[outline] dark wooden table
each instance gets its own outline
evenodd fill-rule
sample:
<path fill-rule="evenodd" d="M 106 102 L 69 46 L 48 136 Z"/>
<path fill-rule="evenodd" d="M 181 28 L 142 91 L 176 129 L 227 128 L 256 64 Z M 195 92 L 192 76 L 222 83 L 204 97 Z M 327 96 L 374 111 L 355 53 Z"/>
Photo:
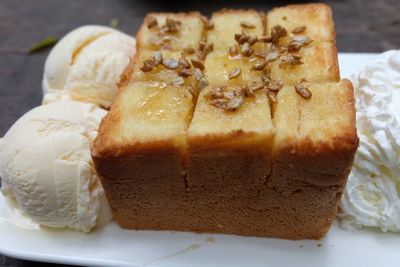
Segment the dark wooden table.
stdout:
<path fill-rule="evenodd" d="M 40 104 L 42 96 L 41 83 L 43 67 L 48 51 L 30 55 L 26 53 L 33 43 L 51 35 L 62 36 L 69 31 L 84 24 L 95 24 L 108 25 L 113 18 L 117 18 L 119 22 L 118 28 L 126 33 L 134 35 L 146 13 L 152 11 L 179 11 L 198 10 L 207 15 L 214 11 L 225 7 L 234 8 L 253 8 L 266 11 L 273 7 L 290 3 L 301 3 L 310 1 L 280 1 L 228 0 L 202 1 L 122 0 L 117 1 L 97 0 L 34 0 L 0 0 L 0 137 L 3 136 L 16 119 L 32 108 Z M 340 52 L 381 52 L 387 50 L 400 48 L 400 0 L 376 0 L 372 1 L 358 0 L 333 0 L 324 2 L 330 4 L 333 9 L 337 32 L 337 45 Z M 37 263 L 14 259 L 0 255 L 0 266 L 56 266 L 51 264 Z"/>

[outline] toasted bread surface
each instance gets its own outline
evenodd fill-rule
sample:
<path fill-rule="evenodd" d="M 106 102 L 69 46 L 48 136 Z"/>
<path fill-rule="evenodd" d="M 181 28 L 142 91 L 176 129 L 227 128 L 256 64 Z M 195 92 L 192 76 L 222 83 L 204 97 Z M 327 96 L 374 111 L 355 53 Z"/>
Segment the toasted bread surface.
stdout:
<path fill-rule="evenodd" d="M 149 13 L 146 17 L 136 36 L 138 46 L 138 50 L 143 50 L 158 51 L 161 49 L 175 51 L 181 51 L 185 48 L 190 47 L 196 48 L 203 35 L 203 30 L 204 26 L 202 16 L 197 12 L 191 12 L 189 13 Z M 166 24 L 167 19 L 171 19 L 178 22 L 177 31 L 173 31 L 164 30 L 163 28 Z M 149 24 L 154 20 L 157 21 L 155 26 L 149 28 Z"/>
<path fill-rule="evenodd" d="M 335 28 L 330 7 L 325 4 L 319 3 L 312 4 L 291 5 L 275 8 L 268 13 L 266 23 L 267 23 L 266 34 L 270 35 L 272 26 L 280 25 L 286 29 L 290 33 L 299 27 L 305 26 L 305 31 L 302 33 L 306 34 L 317 43 L 325 41 L 330 42 L 335 42 L 336 35 Z"/>
<path fill-rule="evenodd" d="M 211 20 L 214 24 L 214 28 L 209 32 L 207 38 L 209 42 L 214 43 L 215 50 L 228 50 L 232 46 L 236 44 L 234 37 L 236 33 L 237 34 L 242 32 L 242 30 L 246 30 L 250 35 L 254 35 L 261 36 L 264 34 L 264 25 L 263 27 L 264 18 L 262 14 L 254 10 L 230 10 L 226 9 L 221 11 L 213 13 Z M 245 28 L 240 25 L 246 23 L 256 27 L 252 28 L 247 27 Z M 262 49 L 262 45 L 258 44 L 255 48 Z"/>

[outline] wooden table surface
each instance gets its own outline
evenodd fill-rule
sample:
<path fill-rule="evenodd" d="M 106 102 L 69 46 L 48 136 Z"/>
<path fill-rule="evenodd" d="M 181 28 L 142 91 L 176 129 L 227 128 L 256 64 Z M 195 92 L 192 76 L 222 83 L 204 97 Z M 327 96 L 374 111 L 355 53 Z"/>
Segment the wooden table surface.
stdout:
<path fill-rule="evenodd" d="M 4 135 L 9 127 L 22 115 L 33 107 L 40 105 L 42 96 L 41 83 L 43 66 L 49 50 L 32 55 L 25 53 L 33 44 L 51 35 L 62 36 L 69 31 L 81 25 L 90 24 L 108 25 L 113 18 L 117 18 L 119 22 L 118 28 L 126 33 L 134 35 L 146 13 L 152 11 L 181 11 L 198 10 L 207 15 L 224 7 L 235 8 L 253 8 L 266 11 L 276 6 L 292 3 L 305 3 L 309 1 L 291 1 L 217 0 L 213 1 L 133 0 L 121 0 L 117 1 L 97 0 L 0 0 L 0 137 Z M 400 0 L 376 0 L 372 1 L 358 0 L 322 1 L 328 3 L 333 9 L 337 33 L 337 44 L 339 52 L 381 52 L 387 50 L 400 48 Z M 0 255 L 0 266 L 56 266 L 51 264 L 37 263 L 14 259 Z"/>

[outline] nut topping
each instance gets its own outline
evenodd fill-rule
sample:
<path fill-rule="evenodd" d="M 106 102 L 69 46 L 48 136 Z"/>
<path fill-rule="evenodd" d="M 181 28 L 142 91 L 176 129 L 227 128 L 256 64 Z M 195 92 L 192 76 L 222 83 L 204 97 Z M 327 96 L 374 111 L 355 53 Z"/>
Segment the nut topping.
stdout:
<path fill-rule="evenodd" d="M 275 25 L 271 30 L 271 42 L 275 44 L 279 42 L 280 38 L 286 37 L 287 36 L 287 32 L 285 28 L 279 25 Z"/>
<path fill-rule="evenodd" d="M 250 46 L 248 42 L 247 42 L 243 43 L 243 44 L 241 48 L 241 52 L 243 55 L 247 55 L 248 54 L 250 50 Z"/>
<path fill-rule="evenodd" d="M 270 91 L 274 92 L 278 92 L 283 86 L 283 82 L 280 80 L 272 80 L 274 81 L 270 81 L 266 86 L 266 90 L 267 89 Z"/>
<path fill-rule="evenodd" d="M 181 22 L 177 20 L 175 20 L 171 18 L 167 18 L 166 20 L 166 24 L 162 28 L 164 32 L 171 33 L 176 33 L 180 30 L 178 28 L 181 24 Z"/>
<path fill-rule="evenodd" d="M 262 61 L 264 62 L 259 62 L 252 66 L 252 69 L 257 71 L 262 70 L 266 67 L 268 63 L 267 61 Z"/>
<path fill-rule="evenodd" d="M 183 54 L 188 55 L 193 54 L 195 53 L 195 49 L 192 47 L 191 46 L 184 48 L 183 53 Z"/>
<path fill-rule="evenodd" d="M 312 93 L 311 92 L 306 86 L 304 83 L 300 83 L 296 85 L 295 84 L 295 89 L 296 93 L 297 93 L 303 98 L 307 100 L 311 98 L 312 97 Z"/>
<path fill-rule="evenodd" d="M 209 43 L 209 44 L 204 41 L 201 41 L 199 44 L 199 50 L 197 51 L 196 52 L 197 57 L 202 60 L 205 60 L 206 56 L 214 49 L 213 43 Z"/>
<path fill-rule="evenodd" d="M 281 61 L 279 65 L 280 68 L 284 68 L 287 66 L 293 66 L 303 64 L 303 61 L 301 60 L 301 56 L 293 54 L 287 54 L 281 57 Z"/>
<path fill-rule="evenodd" d="M 179 62 L 179 66 L 185 69 L 187 69 L 191 68 L 191 66 L 189 62 L 183 57 L 180 57 L 178 61 Z"/>
<path fill-rule="evenodd" d="M 181 77 L 177 77 L 172 80 L 173 85 L 178 86 L 180 86 L 184 84 L 184 79 Z"/>
<path fill-rule="evenodd" d="M 142 70 L 144 72 L 149 72 L 153 70 L 155 68 L 157 64 L 155 63 L 154 59 L 146 59 L 148 60 L 144 60 L 142 64 L 143 64 L 141 68 L 139 69 Z"/>
<path fill-rule="evenodd" d="M 241 68 L 240 67 L 236 67 L 233 69 L 232 70 L 228 76 L 228 78 L 229 80 L 235 78 L 239 76 L 241 72 Z"/>
<path fill-rule="evenodd" d="M 205 67 L 203 62 L 200 60 L 193 58 L 191 60 L 192 65 L 196 68 L 201 69 L 199 70 L 204 70 Z"/>
<path fill-rule="evenodd" d="M 182 68 L 184 69 L 180 69 L 178 72 L 178 75 L 185 78 L 191 76 L 192 76 L 192 71 L 191 73 L 190 69 L 186 68 Z"/>
<path fill-rule="evenodd" d="M 291 39 L 288 45 L 288 51 L 290 52 L 295 51 L 299 51 L 301 47 L 305 46 L 311 43 L 313 41 L 308 36 L 304 35 L 297 35 Z"/>
<path fill-rule="evenodd" d="M 177 60 L 170 58 L 172 59 L 164 59 L 162 60 L 162 64 L 167 68 L 171 70 L 177 69 L 179 66 L 179 62 Z"/>
<path fill-rule="evenodd" d="M 231 88 L 231 90 L 224 90 L 228 88 L 226 86 L 222 86 L 220 87 L 216 87 L 210 90 L 206 96 L 208 98 L 211 100 L 211 104 L 216 107 L 222 109 L 229 111 L 233 111 L 239 108 L 243 103 L 243 93 L 241 88 Z"/>
<path fill-rule="evenodd" d="M 264 87 L 264 83 L 262 82 L 253 82 L 247 85 L 247 87 L 253 92 L 257 91 L 258 90 L 263 88 Z"/>
<path fill-rule="evenodd" d="M 150 29 L 154 27 L 158 26 L 158 23 L 156 19 L 152 16 L 150 18 L 149 16 L 147 23 L 147 27 Z"/>
<path fill-rule="evenodd" d="M 242 34 L 238 40 L 239 45 L 240 44 L 243 44 L 248 41 L 250 37 L 248 35 Z"/>
<path fill-rule="evenodd" d="M 274 61 L 280 57 L 279 52 L 275 49 L 270 49 L 268 52 L 266 57 L 265 58 L 267 62 L 271 62 Z"/>

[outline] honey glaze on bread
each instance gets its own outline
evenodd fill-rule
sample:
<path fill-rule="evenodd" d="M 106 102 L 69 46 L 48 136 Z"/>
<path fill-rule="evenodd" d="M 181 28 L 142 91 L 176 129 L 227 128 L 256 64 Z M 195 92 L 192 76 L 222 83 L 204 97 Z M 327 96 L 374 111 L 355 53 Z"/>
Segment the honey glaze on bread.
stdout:
<path fill-rule="evenodd" d="M 335 32 L 330 8 L 322 4 L 290 5 L 275 9 L 266 14 L 251 10 L 225 10 L 214 13 L 209 22 L 198 13 L 153 13 L 148 15 L 137 36 L 138 53 L 121 77 L 119 94 L 101 125 L 92 149 L 92 158 L 117 221 L 123 228 L 212 232 L 293 239 L 320 239 L 327 232 L 336 214 L 338 201 L 344 188 L 358 144 L 355 123 L 354 92 L 349 80 L 340 81 L 335 40 Z"/>

